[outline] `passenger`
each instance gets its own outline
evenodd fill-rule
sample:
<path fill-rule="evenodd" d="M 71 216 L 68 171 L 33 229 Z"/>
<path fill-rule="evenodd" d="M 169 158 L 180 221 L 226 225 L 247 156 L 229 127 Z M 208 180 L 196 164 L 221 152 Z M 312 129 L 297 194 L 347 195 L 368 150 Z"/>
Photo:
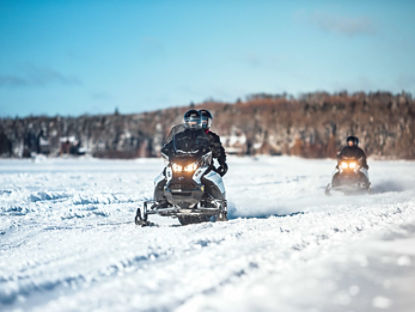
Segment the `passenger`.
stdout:
<path fill-rule="evenodd" d="M 213 159 L 217 159 L 219 166 L 215 171 L 223 176 L 227 173 L 228 167 L 226 163 L 226 154 L 224 149 L 221 143 L 219 136 L 210 130 L 213 118 L 212 114 L 207 110 L 203 109 L 199 111 L 201 116 L 202 126 L 209 138 L 210 146 L 212 151 L 212 155 Z"/>

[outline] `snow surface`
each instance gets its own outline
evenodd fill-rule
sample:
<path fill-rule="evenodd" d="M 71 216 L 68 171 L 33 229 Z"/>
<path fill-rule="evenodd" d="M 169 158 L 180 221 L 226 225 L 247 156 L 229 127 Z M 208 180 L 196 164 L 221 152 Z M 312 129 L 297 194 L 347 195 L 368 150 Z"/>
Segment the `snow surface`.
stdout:
<path fill-rule="evenodd" d="M 353 196 L 324 196 L 324 187 L 329 181 L 335 164 L 334 160 L 308 160 L 284 157 L 261 157 L 257 158 L 231 158 L 225 181 L 230 208 L 231 221 L 182 226 L 175 219 L 149 216 L 158 226 L 142 228 L 134 225 L 133 218 L 138 202 L 152 197 L 154 177 L 163 169 L 162 159 L 143 159 L 131 161 L 114 161 L 87 159 L 0 160 L 0 311 L 241 311 L 415 311 L 415 163 L 403 161 L 369 161 L 373 194 Z"/>

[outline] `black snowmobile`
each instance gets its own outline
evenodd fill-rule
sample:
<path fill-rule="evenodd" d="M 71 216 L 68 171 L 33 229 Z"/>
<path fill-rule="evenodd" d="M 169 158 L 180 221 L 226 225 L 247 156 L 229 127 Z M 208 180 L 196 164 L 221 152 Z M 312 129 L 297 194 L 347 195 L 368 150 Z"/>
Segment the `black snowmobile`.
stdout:
<path fill-rule="evenodd" d="M 177 217 L 180 223 L 183 225 L 202 222 L 212 220 L 223 221 L 227 221 L 227 203 L 225 197 L 225 190 L 222 178 L 215 170 L 212 158 L 212 153 L 208 147 L 208 139 L 203 130 L 199 130 L 189 129 L 174 136 L 169 144 L 163 148 L 162 153 L 163 157 L 169 162 L 164 171 L 155 180 L 155 187 L 162 185 L 161 192 L 163 192 L 164 201 L 159 201 L 153 200 L 144 202 L 142 207 L 138 208 L 135 217 L 135 224 L 145 226 L 151 224 L 148 220 L 148 215 L 153 214 L 164 216 Z"/>
<path fill-rule="evenodd" d="M 332 191 L 339 191 L 345 194 L 353 194 L 365 192 L 370 192 L 370 184 L 367 170 L 362 165 L 362 159 L 358 159 L 351 157 L 343 157 L 338 160 L 337 168 L 332 178 L 332 182 L 328 184 L 325 191 L 326 195 L 330 195 Z"/>

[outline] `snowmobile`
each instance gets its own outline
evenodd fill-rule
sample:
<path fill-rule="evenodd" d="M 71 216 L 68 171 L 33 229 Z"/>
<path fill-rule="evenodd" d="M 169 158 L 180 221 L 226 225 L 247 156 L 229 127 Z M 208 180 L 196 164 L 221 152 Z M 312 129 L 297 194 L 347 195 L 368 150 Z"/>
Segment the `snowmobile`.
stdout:
<path fill-rule="evenodd" d="M 172 139 L 170 151 L 166 154 L 162 150 L 162 155 L 166 160 L 168 164 L 163 172 L 154 181 L 156 188 L 163 179 L 166 179 L 163 189 L 165 201 L 159 202 L 152 200 L 144 202 L 142 206 L 137 209 L 135 219 L 135 223 L 142 226 L 151 225 L 148 219 L 148 215 L 155 214 L 163 216 L 177 217 L 180 223 L 183 225 L 202 222 L 211 220 L 220 221 L 227 221 L 227 203 L 225 197 L 225 190 L 222 178 L 215 170 L 210 149 L 206 148 L 206 144 L 199 144 L 200 140 L 196 139 L 188 140 L 190 139 L 182 140 L 176 136 Z"/>
<path fill-rule="evenodd" d="M 367 169 L 362 166 L 362 159 L 358 159 L 350 157 L 343 157 L 338 160 L 337 168 L 332 178 L 332 182 L 328 184 L 325 190 L 325 195 L 330 195 L 332 191 L 339 191 L 345 194 L 353 194 L 365 192 L 370 192 L 370 184 Z"/>

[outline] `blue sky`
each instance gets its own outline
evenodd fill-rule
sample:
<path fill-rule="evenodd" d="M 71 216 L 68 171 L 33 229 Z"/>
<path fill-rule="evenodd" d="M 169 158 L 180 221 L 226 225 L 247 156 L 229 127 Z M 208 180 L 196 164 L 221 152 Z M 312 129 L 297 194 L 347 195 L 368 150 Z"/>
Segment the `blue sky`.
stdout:
<path fill-rule="evenodd" d="M 121 113 L 139 112 L 203 101 L 208 98 L 226 101 L 234 101 L 249 94 L 261 92 L 298 94 L 317 90 L 334 91 L 368 91 L 385 90 L 396 92 L 405 90 L 415 95 L 415 1 L 171 1 L 39 1 L 0 0 L 0 116 L 22 116 L 43 114 L 78 115 L 86 113 L 112 113 L 117 106 Z"/>

